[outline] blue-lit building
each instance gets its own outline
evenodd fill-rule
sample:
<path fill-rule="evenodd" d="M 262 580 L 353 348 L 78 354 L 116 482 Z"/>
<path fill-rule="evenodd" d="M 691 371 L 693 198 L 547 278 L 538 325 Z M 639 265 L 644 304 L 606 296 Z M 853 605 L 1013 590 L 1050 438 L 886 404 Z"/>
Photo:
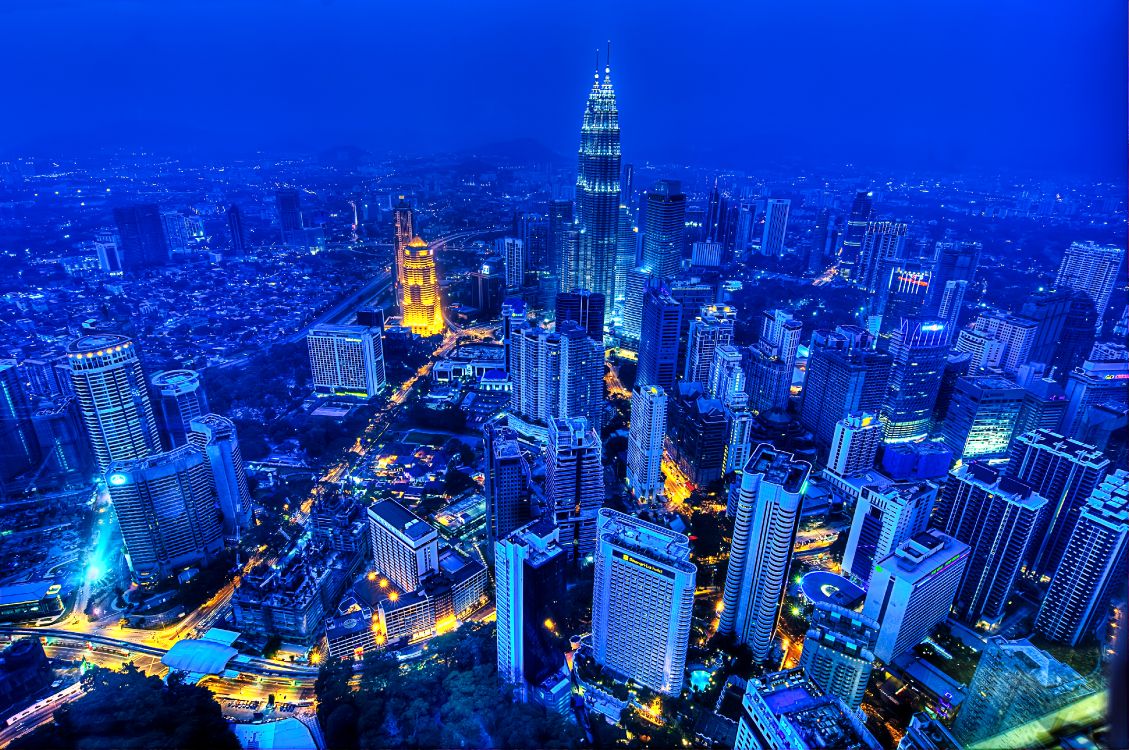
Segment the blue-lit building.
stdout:
<path fill-rule="evenodd" d="M 944 323 L 938 320 L 926 318 L 906 318 L 891 337 L 889 352 L 893 359 L 890 378 L 880 415 L 885 427 L 885 442 L 890 443 L 914 441 L 927 436 L 931 427 L 933 407 L 937 396 L 948 352 L 948 338 Z"/>

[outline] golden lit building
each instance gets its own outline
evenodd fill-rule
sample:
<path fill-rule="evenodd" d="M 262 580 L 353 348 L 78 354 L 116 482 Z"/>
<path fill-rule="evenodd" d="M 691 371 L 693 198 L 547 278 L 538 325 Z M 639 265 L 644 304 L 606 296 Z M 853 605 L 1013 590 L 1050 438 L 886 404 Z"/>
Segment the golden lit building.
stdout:
<path fill-rule="evenodd" d="M 425 241 L 417 236 L 404 247 L 400 265 L 403 283 L 401 304 L 402 324 L 423 337 L 442 333 L 445 329 L 434 253 Z"/>

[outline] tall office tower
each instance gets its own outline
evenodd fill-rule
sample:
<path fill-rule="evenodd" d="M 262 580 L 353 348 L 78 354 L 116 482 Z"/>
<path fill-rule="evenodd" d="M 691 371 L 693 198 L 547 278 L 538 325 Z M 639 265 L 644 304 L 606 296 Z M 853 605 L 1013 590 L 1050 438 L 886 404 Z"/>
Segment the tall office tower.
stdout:
<path fill-rule="evenodd" d="M 828 208 L 819 209 L 810 239 L 806 264 L 807 275 L 817 276 L 823 272 L 830 260 L 833 251 L 832 246 L 832 237 L 834 233 L 834 221 L 831 216 Z"/>
<path fill-rule="evenodd" d="M 180 369 L 157 372 L 149 379 L 157 402 L 158 427 L 164 444 L 170 448 L 186 444 L 190 420 L 210 412 L 201 374 L 192 370 Z"/>
<path fill-rule="evenodd" d="M 476 271 L 470 272 L 471 288 L 471 304 L 477 311 L 480 319 L 489 320 L 495 318 L 500 312 L 505 296 L 505 269 L 495 260 L 488 259 L 481 264 Z"/>
<path fill-rule="evenodd" d="M 618 302 L 625 298 L 627 286 L 627 273 L 638 265 L 638 248 L 639 234 L 630 208 L 621 202 L 618 228 L 615 288 Z"/>
<path fill-rule="evenodd" d="M 1093 300 L 1084 290 L 1070 290 L 1067 306 L 1055 344 L 1055 350 L 1051 363 L 1058 372 L 1070 372 L 1084 363 L 1096 342 L 1096 334 L 1100 321 Z"/>
<path fill-rule="evenodd" d="M 187 249 L 189 238 L 187 222 L 184 216 L 179 211 L 162 211 L 161 218 L 163 232 L 170 252 L 181 252 Z"/>
<path fill-rule="evenodd" d="M 738 347 L 728 344 L 719 346 L 715 349 L 705 390 L 707 396 L 721 400 L 723 404 L 730 405 L 738 398 L 743 405 L 747 406 L 746 376 L 742 367 L 742 354 Z"/>
<path fill-rule="evenodd" d="M 246 252 L 246 233 L 245 222 L 242 210 L 235 204 L 230 204 L 227 211 L 228 225 L 229 233 L 231 237 L 231 249 L 232 257 L 241 258 L 245 256 Z"/>
<path fill-rule="evenodd" d="M 402 298 L 403 279 L 402 266 L 405 250 L 415 235 L 413 210 L 405 195 L 400 195 L 397 204 L 393 210 L 394 226 L 394 256 L 391 273 L 393 282 L 393 300 L 395 305 L 400 306 Z"/>
<path fill-rule="evenodd" d="M 1067 544 L 1087 500 L 1111 468 L 1110 460 L 1094 447 L 1046 429 L 1016 435 L 1011 445 L 1007 473 L 1029 485 L 1049 502 L 1037 524 L 1032 545 L 1025 559 L 1028 573 L 1040 577 L 1051 576 L 1065 553 Z"/>
<path fill-rule="evenodd" d="M 92 462 L 90 443 L 82 423 L 75 398 L 71 396 L 61 396 L 52 401 L 41 401 L 32 412 L 31 420 L 43 464 L 66 482 L 72 479 L 87 481 Z"/>
<path fill-rule="evenodd" d="M 802 329 L 802 323 L 794 318 L 792 314 L 782 310 L 765 310 L 762 317 L 760 338 L 751 351 L 752 356 L 747 367 L 749 406 L 755 413 L 786 409 L 788 402 Z"/>
<path fill-rule="evenodd" d="M 939 309 L 941 305 L 941 298 L 950 282 L 963 281 L 966 288 L 971 285 L 974 279 L 982 252 L 982 246 L 980 242 L 966 241 L 957 242 L 949 241 L 941 241 L 936 243 L 933 260 L 934 271 L 931 290 L 934 296 L 931 306 L 932 309 Z M 938 317 L 946 317 L 940 313 Z"/>
<path fill-rule="evenodd" d="M 1075 647 L 1097 635 L 1099 627 L 1103 629 L 1110 616 L 1109 606 L 1110 596 L 1124 583 L 1126 575 L 1126 548 L 1129 535 L 1129 472 L 1119 469 L 1106 477 L 1092 493 L 1081 510 L 1065 548 L 1035 622 L 1035 630 L 1051 641 Z"/>
<path fill-rule="evenodd" d="M 606 66 L 602 83 L 598 71 L 588 98 L 583 119 L 578 160 L 575 219 L 579 234 L 576 273 L 576 277 L 566 284 L 563 274 L 561 288 L 581 287 L 604 295 L 605 301 L 617 298 L 614 286 L 619 222 L 621 157 L 619 120 L 615 95 L 610 78 L 610 66 Z M 606 306 L 605 315 L 610 316 L 612 306 Z"/>
<path fill-rule="evenodd" d="M 929 481 L 915 482 L 870 484 L 862 486 L 855 507 L 843 557 L 842 570 L 845 575 L 865 585 L 872 576 L 876 563 L 891 554 L 901 545 L 926 529 L 938 494 L 938 486 Z"/>
<path fill-rule="evenodd" d="M 1005 353 L 1000 364 L 1006 373 L 1016 373 L 1021 366 L 1031 361 L 1030 353 L 1038 332 L 1038 326 L 1035 321 L 1021 317 L 995 312 L 981 314 L 973 324 L 975 330 L 984 333 L 1005 345 Z"/>
<path fill-rule="evenodd" d="M 599 434 L 603 426 L 606 405 L 604 375 L 604 352 L 602 344 L 589 337 L 588 333 L 575 322 L 567 320 L 558 325 L 559 357 L 559 404 L 553 415 L 568 419 L 581 417 L 586 419 L 589 426 Z"/>
<path fill-rule="evenodd" d="M 85 427 L 90 437 L 98 472 L 104 472 L 113 461 L 126 461 L 140 458 L 159 452 L 161 445 L 155 416 L 147 391 L 144 376 L 135 345 L 128 337 L 112 334 L 91 334 L 69 343 L 67 354 L 71 369 L 72 381 Z"/>
<path fill-rule="evenodd" d="M 680 331 L 682 318 L 682 306 L 664 289 L 647 289 L 643 298 L 642 314 L 636 383 L 640 385 L 655 385 L 672 392 L 676 381 Z"/>
<path fill-rule="evenodd" d="M 371 399 L 378 395 L 386 386 L 386 380 L 381 333 L 380 328 L 350 325 L 318 325 L 311 328 L 307 336 L 307 341 L 311 370 L 311 378 L 316 392 L 321 394 Z"/>
<path fill-rule="evenodd" d="M 928 637 L 936 626 L 947 618 L 966 569 L 970 552 L 968 545 L 934 529 L 917 533 L 901 542 L 891 553 L 877 560 L 869 579 L 863 614 L 881 624 L 874 651 L 879 660 L 890 663 Z"/>
<path fill-rule="evenodd" d="M 419 588 L 422 580 L 439 570 L 438 533 L 435 528 L 393 500 L 384 500 L 371 505 L 367 512 L 371 548 L 375 569 L 404 593 L 413 592 Z"/>
<path fill-rule="evenodd" d="M 1017 377 L 1017 382 L 1024 390 L 1024 399 L 1014 433 L 1017 436 L 1035 430 L 1043 429 L 1058 432 L 1067 406 L 1065 391 L 1049 374 L 1049 368 L 1041 362 L 1021 367 Z"/>
<path fill-rule="evenodd" d="M 906 223 L 886 222 L 868 222 L 863 236 L 857 268 L 857 286 L 871 293 L 879 292 L 878 283 L 883 269 L 905 257 L 905 250 L 908 228 Z"/>
<path fill-rule="evenodd" d="M 16 360 L 0 360 L 0 486 L 21 474 L 33 470 L 40 459 L 39 445 L 31 419 L 31 406 L 25 394 Z"/>
<path fill-rule="evenodd" d="M 719 400 L 706 398 L 700 384 L 683 384 L 679 383 L 669 410 L 667 432 L 672 461 L 695 486 L 704 487 L 722 478 L 728 435 L 728 422 L 725 408 Z"/>
<path fill-rule="evenodd" d="M 1037 332 L 1029 353 L 1030 361 L 1050 364 L 1053 360 L 1068 312 L 1073 291 L 1066 289 L 1033 292 L 1025 299 L 1019 313 L 1023 317 L 1034 321 L 1037 325 Z"/>
<path fill-rule="evenodd" d="M 1073 242 L 1064 254 L 1055 282 L 1056 287 L 1083 291 L 1093 300 L 1099 323 L 1103 317 L 1113 290 L 1117 284 L 1118 273 L 1124 261 L 1126 253 L 1125 248 L 1114 246 L 1104 246 L 1091 242 Z"/>
<path fill-rule="evenodd" d="M 711 305 L 702 308 L 698 316 L 690 322 L 684 381 L 698 383 L 707 387 L 716 350 L 720 346 L 726 346 L 732 343 L 736 312 L 728 305 Z"/>
<path fill-rule="evenodd" d="M 909 725 L 897 746 L 897 750 L 963 750 L 963 746 L 955 738 L 944 724 L 937 718 L 933 718 L 925 712 L 919 712 L 912 715 Z"/>
<path fill-rule="evenodd" d="M 869 299 L 868 327 L 873 333 L 889 336 L 897 330 L 903 320 L 925 314 L 929 304 L 932 281 L 932 270 L 926 263 L 918 261 L 909 261 L 887 265 L 887 271 L 881 271 L 877 279 L 878 293 Z"/>
<path fill-rule="evenodd" d="M 696 566 L 690 562 L 689 540 L 685 535 L 608 508 L 599 510 L 593 598 L 592 637 L 595 660 L 607 670 L 660 693 L 677 696 L 681 693 L 691 621 L 696 580 Z"/>
<path fill-rule="evenodd" d="M 1034 543 L 1038 517 L 1048 502 L 1028 485 L 1012 477 L 1005 476 L 986 465 L 974 463 L 960 466 L 952 471 L 934 511 L 933 523 L 942 531 L 969 545 L 971 549 L 968 562 L 954 606 L 954 615 L 971 625 L 992 629 L 1002 621 L 1008 599 L 1030 545 Z"/>
<path fill-rule="evenodd" d="M 546 269 L 561 278 L 561 268 L 568 254 L 567 249 L 568 231 L 574 224 L 574 208 L 572 200 L 550 200 L 548 205 L 547 224 L 547 247 Z"/>
<path fill-rule="evenodd" d="M 873 468 L 878 450 L 882 443 L 883 433 L 881 423 L 873 413 L 859 412 L 847 416 L 836 424 L 827 464 L 827 469 L 842 477 L 851 477 L 860 475 Z"/>
<path fill-rule="evenodd" d="M 506 370 L 509 374 L 515 372 L 515 365 L 513 359 L 513 354 L 515 350 L 512 345 L 514 332 L 520 330 L 526 321 L 526 312 L 525 303 L 519 298 L 510 298 L 503 301 L 501 308 L 502 327 L 501 332 L 503 342 Z"/>
<path fill-rule="evenodd" d="M 770 198 L 766 201 L 765 222 L 761 244 L 761 255 L 776 257 L 782 257 L 784 252 L 788 218 L 790 210 L 790 200 Z"/>
<path fill-rule="evenodd" d="M 544 424 L 559 414 L 560 402 L 560 335 L 526 323 L 511 332 L 511 410 L 519 417 Z"/>
<path fill-rule="evenodd" d="M 213 413 L 207 413 L 189 420 L 186 442 L 205 454 L 210 467 L 223 521 L 224 536 L 237 537 L 240 530 L 250 527 L 252 520 L 252 503 L 247 476 L 234 424 L 229 418 Z"/>
<path fill-rule="evenodd" d="M 1129 399 L 1129 390 L 1125 385 L 1129 378 L 1129 362 L 1124 357 L 1124 346 L 1118 351 L 1103 350 L 1094 346 L 1094 351 L 1081 367 L 1069 372 L 1066 383 L 1067 406 L 1062 423 L 1062 429 L 1065 434 L 1072 434 L 1078 430 L 1084 421 L 1088 410 L 1095 406 L 1106 403 L 1124 407 Z"/>
<path fill-rule="evenodd" d="M 979 742 L 985 747 L 1000 747 L 991 738 L 1034 720 L 1039 719 L 1091 692 L 1086 680 L 1073 669 L 1025 640 L 1010 641 L 1000 636 L 993 636 L 988 639 L 953 728 L 953 733 L 967 747 Z"/>
<path fill-rule="evenodd" d="M 857 275 L 857 268 L 861 253 L 862 243 L 872 215 L 872 192 L 860 190 L 856 192 L 846 224 L 840 255 L 840 261 L 845 271 L 846 278 L 853 281 Z"/>
<path fill-rule="evenodd" d="M 623 306 L 623 337 L 637 348 L 640 340 L 642 324 L 642 313 L 645 296 L 652 283 L 654 276 L 650 270 L 644 267 L 638 267 L 627 272 L 626 287 Z"/>
<path fill-rule="evenodd" d="M 800 411 L 800 421 L 813 435 L 819 446 L 830 446 L 837 423 L 852 413 L 859 412 L 877 413 L 885 399 L 893 359 L 888 353 L 875 351 L 870 348 L 871 336 L 860 328 L 849 326 L 830 331 L 820 330 L 812 333 Z"/>
<path fill-rule="evenodd" d="M 589 337 L 602 344 L 604 327 L 606 301 L 603 295 L 582 289 L 578 289 L 570 292 L 561 292 L 556 295 L 555 308 L 555 318 L 558 328 L 565 321 L 571 320 L 575 322 L 586 331 Z"/>
<path fill-rule="evenodd" d="M 852 750 L 878 750 L 881 746 L 858 716 L 840 697 L 826 694 L 802 668 L 770 673 L 749 681 L 742 702 L 734 750 L 809 750 L 813 748 L 848 748 Z"/>
<path fill-rule="evenodd" d="M 70 374 L 70 368 L 65 355 L 54 355 L 47 357 L 24 359 L 19 366 L 23 370 L 25 379 L 29 386 L 28 395 L 55 399 L 74 395 Z"/>
<path fill-rule="evenodd" d="M 526 248 L 524 243 L 521 239 L 514 237 L 502 237 L 495 240 L 495 252 L 504 259 L 506 284 L 506 291 L 518 291 L 524 286 L 526 273 Z"/>
<path fill-rule="evenodd" d="M 663 493 L 663 477 L 661 469 L 663 454 L 663 442 L 666 431 L 668 398 L 666 392 L 659 386 L 636 386 L 632 393 L 627 463 L 627 485 L 633 496 L 640 501 L 651 501 Z"/>
<path fill-rule="evenodd" d="M 115 208 L 113 212 L 120 240 L 121 271 L 132 271 L 164 265 L 169 260 L 169 248 L 165 235 L 159 207 L 155 203 L 134 206 Z"/>
<path fill-rule="evenodd" d="M 686 196 L 682 193 L 680 181 L 674 180 L 659 180 L 647 194 L 645 199 L 641 264 L 661 279 L 670 280 L 679 273 L 685 239 L 686 209 Z"/>
<path fill-rule="evenodd" d="M 823 602 L 816 602 L 803 644 L 799 665 L 806 675 L 826 693 L 838 697 L 853 711 L 857 711 L 862 703 L 875 657 L 873 651 L 879 627 L 876 621 L 845 608 Z"/>
<path fill-rule="evenodd" d="M 526 272 L 546 274 L 550 272 L 551 267 L 548 261 L 548 219 L 544 214 L 527 212 L 521 214 L 518 224 L 518 233 L 525 250 Z"/>
<path fill-rule="evenodd" d="M 961 311 L 968 287 L 968 282 L 961 280 L 951 280 L 946 283 L 942 292 L 938 310 L 938 317 L 945 323 L 949 330 L 958 330 Z"/>
<path fill-rule="evenodd" d="M 283 242 L 288 243 L 294 240 L 302 231 L 304 227 L 303 218 L 301 210 L 301 200 L 299 191 L 295 189 L 280 189 L 275 192 L 276 205 Z"/>
<path fill-rule="evenodd" d="M 520 700 L 527 701 L 532 690 L 557 673 L 564 665 L 564 656 L 554 645 L 551 635 L 543 623 L 555 615 L 553 606 L 563 588 L 565 555 L 559 544 L 559 531 L 548 518 L 541 518 L 498 539 L 493 545 L 497 624 L 497 670 L 502 679 L 513 685 Z"/>
<path fill-rule="evenodd" d="M 529 466 L 517 438 L 517 433 L 508 428 L 488 423 L 483 431 L 487 466 L 485 474 L 486 522 L 489 548 L 528 521 L 531 516 L 530 498 L 531 480 Z"/>
<path fill-rule="evenodd" d="M 889 443 L 916 441 L 928 435 L 933 409 L 948 353 L 946 326 L 941 321 L 925 318 L 911 318 L 903 321 L 891 340 L 889 352 L 892 358 L 892 366 L 886 395 L 879 413 L 885 427 L 885 440 Z"/>
<path fill-rule="evenodd" d="M 757 446 L 742 475 L 723 599 L 724 607 L 717 632 L 735 636 L 738 642 L 748 644 L 755 660 L 764 664 L 770 657 L 776 625 L 786 588 L 790 560 L 800 517 L 800 507 L 811 465 L 793 459 L 792 455 L 762 444 Z"/>
<path fill-rule="evenodd" d="M 145 585 L 155 584 L 186 567 L 211 561 L 222 551 L 224 544 L 220 517 L 215 508 L 215 487 L 208 459 L 204 452 L 192 445 L 184 445 L 166 453 L 157 453 L 138 458 L 112 461 L 104 475 L 115 510 L 126 550 L 126 557 L 135 581 Z"/>
<path fill-rule="evenodd" d="M 1006 352 L 1006 345 L 1002 342 L 994 339 L 985 333 L 971 329 L 965 329 L 960 331 L 953 346 L 953 351 L 969 355 L 968 366 L 969 372 L 976 373 L 992 372 L 999 369 Z"/>
<path fill-rule="evenodd" d="M 560 530 L 560 543 L 570 560 L 578 564 L 593 552 L 595 544 L 597 511 L 602 507 L 605 496 L 600 436 L 583 418 L 553 419 L 549 421 L 546 469 L 546 487 L 547 501 L 552 510 L 555 523 Z"/>
<path fill-rule="evenodd" d="M 99 266 L 103 272 L 113 275 L 120 275 L 122 271 L 122 262 L 120 237 L 113 230 L 105 229 L 95 234 L 95 251 L 99 261 Z"/>
<path fill-rule="evenodd" d="M 400 258 L 402 286 L 401 307 L 403 325 L 410 328 L 415 333 L 425 337 L 444 333 L 445 326 L 434 252 L 418 235 L 406 245 Z"/>
<path fill-rule="evenodd" d="M 1002 458 L 1006 455 L 1024 398 L 1024 390 L 1011 381 L 997 376 L 962 377 L 957 380 L 942 426 L 942 437 L 954 456 L 965 461 Z"/>

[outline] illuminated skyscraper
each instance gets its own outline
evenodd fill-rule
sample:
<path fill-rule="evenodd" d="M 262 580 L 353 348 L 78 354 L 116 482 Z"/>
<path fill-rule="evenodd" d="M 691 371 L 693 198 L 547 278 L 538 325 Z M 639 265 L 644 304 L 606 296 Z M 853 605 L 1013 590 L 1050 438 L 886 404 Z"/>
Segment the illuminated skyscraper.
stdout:
<path fill-rule="evenodd" d="M 311 328 L 307 336 L 312 380 L 316 392 L 320 394 L 354 397 L 364 399 L 372 399 L 384 389 L 386 384 L 385 366 L 380 328 L 355 325 L 319 325 Z"/>
<path fill-rule="evenodd" d="M 1056 287 L 1073 289 L 1083 291 L 1093 300 L 1099 323 L 1103 317 L 1113 290 L 1117 284 L 1117 277 L 1125 258 L 1126 249 L 1114 246 L 1102 246 L 1092 242 L 1074 242 L 1065 252 L 1055 282 Z"/>
<path fill-rule="evenodd" d="M 781 257 L 783 253 L 790 207 L 790 200 L 770 198 L 766 201 L 765 224 L 761 243 L 760 254 L 766 256 Z"/>
<path fill-rule="evenodd" d="M 679 271 L 683 250 L 686 220 L 686 197 L 681 188 L 681 183 L 676 180 L 659 180 L 646 195 L 643 229 L 642 256 L 642 265 L 649 268 L 657 276 L 665 280 L 673 278 Z"/>
<path fill-rule="evenodd" d="M 140 458 L 159 452 L 161 447 L 155 415 L 147 391 L 144 376 L 135 345 L 128 337 L 112 334 L 93 334 L 78 339 L 67 347 L 74 388 L 83 420 L 91 440 L 98 471 L 105 471 L 113 461 L 126 461 Z"/>
<path fill-rule="evenodd" d="M 406 245 L 400 258 L 402 283 L 401 302 L 402 324 L 421 336 L 430 336 L 444 333 L 445 327 L 434 252 L 425 241 L 417 236 Z"/>
<path fill-rule="evenodd" d="M 581 287 L 604 295 L 606 301 L 616 299 L 615 274 L 620 218 L 620 186 L 621 164 L 620 133 L 617 104 L 610 77 L 610 65 L 606 65 L 602 83 L 598 69 L 588 98 L 582 124 L 576 188 L 576 225 L 579 231 L 576 276 L 566 288 Z M 610 317 L 612 306 L 607 304 L 605 314 Z"/>
<path fill-rule="evenodd" d="M 966 461 L 977 459 L 1001 458 L 1006 455 L 1024 398 L 1024 390 L 1011 381 L 997 376 L 958 377 L 942 426 L 942 435 L 947 446 L 952 450 L 954 457 L 959 457 Z"/>
<path fill-rule="evenodd" d="M 878 291 L 876 283 L 887 263 L 904 257 L 905 244 L 908 225 L 894 222 L 872 222 L 867 225 L 861 246 L 858 266 L 857 285 L 871 293 Z"/>
<path fill-rule="evenodd" d="M 396 304 L 400 304 L 403 284 L 402 267 L 402 261 L 405 249 L 415 235 L 414 230 L 413 211 L 410 204 L 402 194 L 394 211 L 395 231 L 394 254 L 392 272 L 394 291 L 393 297 Z"/>
<path fill-rule="evenodd" d="M 849 415 L 836 424 L 830 452 L 827 461 L 827 469 L 842 477 L 850 477 L 862 474 L 873 467 L 878 450 L 882 442 L 882 423 L 871 413 L 862 412 Z"/>
<path fill-rule="evenodd" d="M 657 386 L 637 386 L 632 393 L 627 465 L 627 483 L 629 489 L 638 500 L 652 500 L 663 492 L 661 465 L 667 418 L 667 396 L 664 390 Z"/>
<path fill-rule="evenodd" d="M 860 190 L 855 195 L 844 233 L 842 247 L 840 256 L 845 278 L 853 280 L 857 277 L 857 266 L 861 252 L 862 244 L 872 213 L 873 192 Z"/>
<path fill-rule="evenodd" d="M 595 545 L 596 517 L 604 499 L 603 467 L 601 461 L 601 441 L 598 433 L 590 427 L 584 418 L 554 419 L 549 422 L 546 470 L 546 492 L 549 505 L 560 533 L 560 543 L 571 561 L 578 563 L 591 554 Z"/>
<path fill-rule="evenodd" d="M 234 424 L 228 418 L 209 412 L 191 420 L 188 425 L 187 442 L 205 453 L 208 459 L 223 520 L 224 533 L 228 536 L 237 536 L 240 529 L 249 528 L 251 521 L 252 505 L 249 486 Z"/>
<path fill-rule="evenodd" d="M 873 650 L 878 631 L 878 622 L 849 610 L 826 602 L 817 602 L 812 613 L 809 628 L 804 639 L 799 665 L 808 677 L 827 693 L 839 697 L 852 710 L 857 710 L 862 702 L 875 658 Z"/>
<path fill-rule="evenodd" d="M 937 484 L 924 482 L 876 483 L 862 486 L 856 503 L 842 564 L 843 573 L 864 585 L 871 577 L 875 563 L 890 554 L 905 541 L 924 531 L 927 527 L 938 493 Z"/>
<path fill-rule="evenodd" d="M 947 337 L 944 324 L 938 320 L 911 318 L 902 321 L 900 327 L 893 335 L 889 350 L 893 363 L 886 395 L 880 414 L 885 427 L 885 439 L 887 443 L 914 441 L 926 436 L 929 432 L 933 408 L 941 381 L 948 352 Z"/>
<path fill-rule="evenodd" d="M 684 381 L 699 383 L 708 388 L 711 369 L 713 365 L 715 351 L 718 347 L 731 344 L 736 314 L 732 307 L 725 305 L 712 305 L 702 308 L 699 315 L 690 322 L 684 377 Z"/>
<path fill-rule="evenodd" d="M 179 369 L 159 372 L 153 375 L 150 380 L 159 407 L 157 411 L 159 428 L 165 445 L 171 448 L 185 444 L 189 427 L 189 421 L 209 412 L 207 399 L 200 374 L 192 370 Z"/>

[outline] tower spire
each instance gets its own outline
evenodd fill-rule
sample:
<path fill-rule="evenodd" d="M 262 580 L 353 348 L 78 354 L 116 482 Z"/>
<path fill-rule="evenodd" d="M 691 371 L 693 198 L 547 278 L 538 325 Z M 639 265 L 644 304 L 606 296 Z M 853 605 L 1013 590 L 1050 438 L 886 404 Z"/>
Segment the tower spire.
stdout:
<path fill-rule="evenodd" d="M 595 54 L 595 78 L 598 83 L 599 79 L 599 74 L 600 70 L 599 61 L 599 51 L 596 47 Z"/>
<path fill-rule="evenodd" d="M 609 39 L 607 42 L 606 64 L 605 69 L 605 73 L 608 74 L 610 73 L 610 64 L 611 46 L 611 42 Z"/>

